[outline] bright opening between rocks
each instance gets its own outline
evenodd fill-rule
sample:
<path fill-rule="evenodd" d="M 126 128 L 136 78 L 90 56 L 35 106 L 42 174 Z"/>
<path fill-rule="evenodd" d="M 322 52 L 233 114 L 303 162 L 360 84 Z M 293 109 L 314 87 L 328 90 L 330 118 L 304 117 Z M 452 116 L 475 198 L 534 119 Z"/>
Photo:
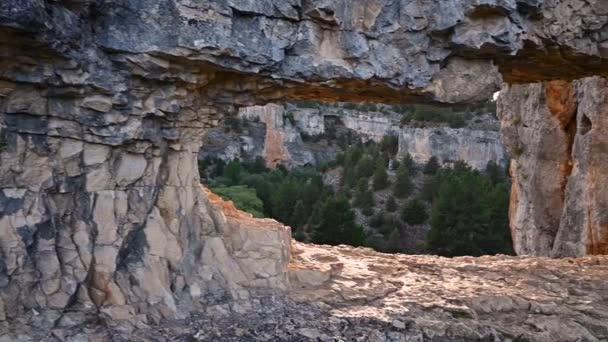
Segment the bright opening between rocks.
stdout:
<path fill-rule="evenodd" d="M 512 254 L 513 250 L 508 223 L 508 213 L 510 181 L 508 177 L 508 158 L 499 136 L 495 101 L 447 106 L 427 104 L 393 105 L 298 101 L 242 108 L 236 116 L 226 118 L 221 125 L 207 132 L 199 158 L 199 169 L 202 182 L 214 192 L 255 217 L 273 218 L 291 227 L 295 240 L 320 244 L 366 246 L 382 252 L 413 254 L 435 254 L 447 256 L 498 254 Z"/>

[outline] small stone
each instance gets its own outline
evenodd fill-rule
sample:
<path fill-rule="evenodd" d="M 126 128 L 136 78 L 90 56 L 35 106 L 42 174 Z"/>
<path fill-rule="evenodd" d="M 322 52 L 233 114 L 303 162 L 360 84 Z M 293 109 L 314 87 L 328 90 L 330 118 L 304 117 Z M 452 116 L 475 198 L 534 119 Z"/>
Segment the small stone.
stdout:
<path fill-rule="evenodd" d="M 299 334 L 308 338 L 312 339 L 316 339 L 324 337 L 324 335 L 320 333 L 320 331 L 316 329 L 312 328 L 302 328 L 298 330 L 298 334 Z"/>
<path fill-rule="evenodd" d="M 112 107 L 112 102 L 111 98 L 104 96 L 99 95 L 95 95 L 90 97 L 85 98 L 81 104 L 81 106 L 87 108 L 100 112 L 105 113 L 110 111 Z"/>
<path fill-rule="evenodd" d="M 405 329 L 406 327 L 406 326 L 405 322 L 396 319 L 392 321 L 392 326 L 398 329 Z"/>
<path fill-rule="evenodd" d="M 147 165 L 146 159 L 143 155 L 139 155 L 128 153 L 124 153 L 121 158 L 119 164 L 118 168 L 116 172 L 116 180 L 119 185 L 124 186 L 132 183 L 142 177 L 146 169 Z"/>
<path fill-rule="evenodd" d="M 108 158 L 110 153 L 110 149 L 108 146 L 97 144 L 86 144 L 84 147 L 84 164 L 88 166 L 105 162 Z"/>

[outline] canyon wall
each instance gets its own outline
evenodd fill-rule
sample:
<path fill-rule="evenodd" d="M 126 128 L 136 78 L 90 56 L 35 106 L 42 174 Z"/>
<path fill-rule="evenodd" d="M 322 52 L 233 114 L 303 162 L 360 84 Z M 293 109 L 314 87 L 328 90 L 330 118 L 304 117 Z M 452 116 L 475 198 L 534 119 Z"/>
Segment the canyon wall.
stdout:
<path fill-rule="evenodd" d="M 51 325 L 81 309 L 156 318 L 175 316 L 227 296 L 239 301 L 247 297 L 244 286 L 284 286 L 284 255 L 288 255 L 284 228 L 270 224 L 265 232 L 269 246 L 256 242 L 238 244 L 238 237 L 249 233 L 239 224 L 232 230 L 199 186 L 196 160 L 204 131 L 241 107 L 289 99 L 316 99 L 330 101 L 404 102 L 413 100 L 459 102 L 487 99 L 500 85 L 500 72 L 506 82 L 533 82 L 551 79 L 571 79 L 608 74 L 605 27 L 608 11 L 605 1 L 556 0 L 420 1 L 360 0 L 352 1 L 244 0 L 147 0 L 96 1 L 4 0 L 0 5 L 0 113 L 2 121 L 0 155 L 0 321 L 39 310 Z M 601 177 L 602 173 L 580 173 L 584 166 L 603 162 L 594 156 L 604 140 L 586 146 L 589 134 L 574 145 L 585 155 L 570 177 Z M 575 192 L 589 193 L 588 209 L 598 213 L 605 201 L 579 182 L 568 182 L 565 203 L 577 200 Z M 597 80 L 584 100 L 599 112 L 586 115 L 590 120 L 604 113 L 591 94 L 602 93 L 603 81 Z M 573 229 L 558 233 L 582 255 L 581 241 L 569 238 L 571 232 L 586 230 L 587 226 L 568 226 Z M 255 272 L 249 267 L 275 262 L 279 273 Z M 259 260 L 242 267 L 244 275 L 232 273 L 241 258 Z M 593 213 L 591 227 L 603 224 Z M 532 253 L 546 255 L 544 248 L 531 248 Z"/>
<path fill-rule="evenodd" d="M 606 142 L 606 114 L 607 94 L 606 79 L 597 77 L 572 82 L 554 81 L 530 85 L 520 85 L 510 86 L 503 90 L 499 102 L 502 114 L 502 132 L 505 144 L 512 157 L 511 170 L 513 185 L 511 200 L 510 219 L 515 250 L 519 254 L 570 256 L 608 253 L 608 164 L 608 146 Z"/>
<path fill-rule="evenodd" d="M 498 132 L 492 131 L 465 129 L 467 128 L 456 129 L 445 127 L 439 128 L 408 128 L 402 129 L 399 135 L 399 150 L 398 155 L 410 154 L 416 163 L 426 163 L 431 157 L 435 156 L 441 164 L 450 164 L 457 161 L 463 161 L 473 168 L 479 170 L 484 170 L 489 162 L 493 162 L 503 168 L 507 167 L 507 157 Z"/>
<path fill-rule="evenodd" d="M 219 158 L 225 161 L 236 159 L 253 161 L 257 158 L 263 158 L 269 168 L 281 164 L 288 167 L 310 165 L 319 165 L 336 159 L 337 155 L 345 150 L 337 142 L 345 136 L 359 138 L 363 141 L 381 142 L 386 135 L 398 136 L 398 156 L 402 159 L 408 152 L 419 165 L 425 163 L 434 155 L 442 165 L 462 160 L 475 169 L 484 170 L 490 160 L 503 168 L 507 168 L 507 156 L 500 140 L 497 121 L 491 112 L 483 115 L 483 124 L 472 124 L 462 128 L 450 128 L 444 123 L 427 123 L 425 127 L 404 126 L 400 121 L 402 115 L 383 108 L 383 112 L 373 112 L 362 110 L 347 109 L 342 106 L 322 106 L 316 109 L 301 108 L 291 104 L 280 105 L 271 104 L 264 106 L 245 107 L 241 109 L 237 117 L 240 121 L 230 121 L 207 131 L 199 158 Z"/>

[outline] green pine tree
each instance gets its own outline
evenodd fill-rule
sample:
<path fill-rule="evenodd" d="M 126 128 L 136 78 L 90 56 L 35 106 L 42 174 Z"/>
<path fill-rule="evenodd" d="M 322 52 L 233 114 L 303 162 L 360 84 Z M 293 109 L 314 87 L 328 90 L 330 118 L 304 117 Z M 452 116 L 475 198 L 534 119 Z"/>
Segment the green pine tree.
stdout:
<path fill-rule="evenodd" d="M 382 158 L 378 158 L 376 164 L 376 168 L 374 172 L 373 179 L 373 187 L 375 191 L 381 190 L 386 188 L 389 184 L 388 177 L 386 169 L 386 161 Z"/>
<path fill-rule="evenodd" d="M 394 196 L 398 198 L 404 198 L 410 195 L 413 190 L 413 184 L 410 178 L 410 175 L 406 168 L 402 165 L 397 172 L 397 178 L 394 185 L 393 192 Z"/>
<path fill-rule="evenodd" d="M 409 172 L 413 174 L 416 170 L 416 166 L 414 161 L 410 153 L 406 153 L 402 160 L 401 165 L 403 165 Z"/>
<path fill-rule="evenodd" d="M 294 231 L 298 231 L 302 229 L 306 223 L 309 216 L 309 213 L 303 201 L 302 200 L 298 200 L 295 205 L 291 217 L 289 224 L 294 230 Z"/>
<path fill-rule="evenodd" d="M 418 199 L 414 199 L 407 204 L 403 209 L 401 217 L 404 222 L 408 224 L 415 225 L 424 223 L 428 219 L 428 215 L 424 203 Z"/>
<path fill-rule="evenodd" d="M 242 167 L 241 163 L 237 160 L 233 160 L 224 168 L 223 172 L 223 176 L 230 180 L 232 186 L 233 185 L 238 185 L 241 179 Z"/>
<path fill-rule="evenodd" d="M 272 217 L 285 224 L 289 224 L 296 203 L 300 196 L 300 190 L 301 188 L 297 182 L 290 178 L 285 178 L 278 186 L 272 194 Z"/>
<path fill-rule="evenodd" d="M 357 170 L 357 176 L 361 178 L 368 178 L 372 176 L 374 172 L 374 162 L 373 158 L 369 155 L 365 154 L 359 161 L 356 168 Z"/>
<path fill-rule="evenodd" d="M 366 242 L 366 237 L 363 228 L 355 223 L 355 215 L 347 199 L 340 197 L 329 197 L 323 204 L 320 209 L 318 223 L 315 228 L 313 236 L 313 242 L 320 244 L 328 244 L 332 245 L 347 244 L 355 246 L 363 246 Z"/>
<path fill-rule="evenodd" d="M 467 255 L 476 256 L 499 253 L 508 254 L 513 253 L 508 222 L 508 210 L 509 196 L 508 187 L 503 183 L 494 184 L 477 172 L 461 167 L 457 170 L 450 171 L 441 182 L 431 215 L 431 229 L 427 238 L 427 245 L 429 252 L 445 256 L 456 256 Z"/>
<path fill-rule="evenodd" d="M 439 171 L 440 167 L 438 160 L 435 156 L 432 156 L 428 161 L 425 166 L 423 173 L 429 175 L 434 175 Z"/>

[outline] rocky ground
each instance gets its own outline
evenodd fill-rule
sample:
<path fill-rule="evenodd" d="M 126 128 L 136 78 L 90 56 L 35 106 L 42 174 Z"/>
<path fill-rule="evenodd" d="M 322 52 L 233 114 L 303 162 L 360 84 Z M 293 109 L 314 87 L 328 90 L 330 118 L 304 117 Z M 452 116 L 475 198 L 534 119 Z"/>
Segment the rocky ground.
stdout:
<path fill-rule="evenodd" d="M 557 259 L 501 256 L 448 258 L 381 254 L 364 248 L 318 246 L 294 242 L 292 262 L 289 269 L 291 288 L 287 293 L 257 292 L 251 299 L 252 309 L 237 313 L 226 304 L 218 304 L 182 320 L 166 321 L 156 325 L 140 324 L 136 329 L 117 322 L 105 321 L 94 316 L 74 328 L 63 328 L 57 325 L 43 329 L 36 327 L 36 316 L 31 316 L 30 325 L 14 324 L 7 328 L 13 333 L 0 338 L 1 342 L 10 341 L 552 341 L 607 341 L 608 334 L 608 257 L 588 257 L 576 259 Z"/>

